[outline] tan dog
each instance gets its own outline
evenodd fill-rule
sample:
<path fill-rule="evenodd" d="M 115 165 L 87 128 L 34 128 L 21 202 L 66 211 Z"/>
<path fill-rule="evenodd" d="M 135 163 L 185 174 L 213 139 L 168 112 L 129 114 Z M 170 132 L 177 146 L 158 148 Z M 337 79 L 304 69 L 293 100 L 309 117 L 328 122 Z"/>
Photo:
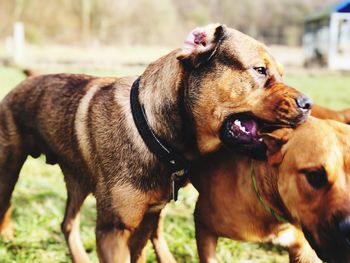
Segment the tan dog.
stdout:
<path fill-rule="evenodd" d="M 291 254 L 291 261 L 298 261 L 306 262 L 312 260 L 319 261 L 319 260 L 310 249 L 309 245 L 305 243 L 305 239 L 298 229 L 297 230 L 292 226 L 283 224 L 280 231 L 273 236 L 267 238 L 277 245 L 282 245 L 287 248 Z M 151 239 L 157 258 L 159 262 L 176 262 L 170 252 L 164 237 L 163 231 L 164 211 L 159 220 L 159 224 L 153 231 L 150 239 Z M 314 116 L 319 116 L 325 119 L 336 120 L 340 122 L 349 123 L 350 119 L 350 109 L 346 109 L 338 111 L 332 110 L 332 109 L 317 105 L 313 105 L 311 114 Z M 222 150 L 227 154 L 219 154 L 219 157 L 215 153 L 212 160 L 211 157 L 206 157 L 206 161 L 217 162 L 217 158 L 223 158 L 218 162 L 223 163 L 225 159 L 227 161 L 239 161 L 247 158 L 240 155 L 234 154 L 225 150 Z M 294 243 L 298 243 L 297 246 L 291 246 L 286 241 L 290 235 L 297 236 L 298 240 Z M 225 215 L 221 213 L 220 204 L 214 203 L 215 211 L 219 211 L 222 216 L 227 216 L 227 210 Z M 200 182 L 202 180 L 206 180 L 206 178 L 197 176 L 195 179 L 199 185 L 205 185 Z M 226 189 L 215 189 L 213 190 L 223 192 L 225 197 L 231 193 L 224 193 Z M 249 167 L 243 164 L 244 173 L 249 173 Z M 201 195 L 210 193 L 211 188 L 209 188 Z M 198 251 L 206 251 L 206 247 L 200 247 Z M 211 166 L 211 173 L 215 168 L 220 169 L 220 167 Z M 256 242 L 263 242 L 260 237 Z M 202 199 L 209 200 L 208 195 Z M 300 254 L 304 254 L 303 258 L 300 258 Z M 202 261 L 208 261 L 207 257 L 203 260 Z M 304 248 L 302 253 L 301 249 L 302 245 Z M 206 185 L 207 187 L 211 187 L 211 185 Z M 229 215 L 230 218 L 235 215 Z M 220 180 L 220 176 L 216 179 Z"/>
<path fill-rule="evenodd" d="M 316 117 L 320 119 L 329 119 L 334 120 L 345 123 L 350 124 L 350 109 L 346 109 L 338 111 L 332 110 L 328 108 L 320 106 L 321 105 L 314 105 L 312 109 L 312 116 Z"/>
<path fill-rule="evenodd" d="M 130 104 L 131 85 L 134 91 L 139 91 L 139 95 L 131 97 L 140 104 L 151 130 L 159 140 L 174 148 L 189 160 L 193 160 L 205 153 L 210 153 L 219 149 L 224 140 L 235 141 L 231 146 L 239 145 L 242 138 L 256 141 L 257 137 L 255 129 L 242 131 L 238 126 L 231 130 L 229 124 L 238 118 L 247 120 L 251 118 L 260 123 L 270 122 L 293 126 L 298 125 L 308 116 L 311 104 L 307 97 L 282 82 L 275 62 L 262 44 L 239 32 L 221 25 L 210 25 L 204 28 L 198 28 L 191 32 L 182 50 L 176 50 L 149 65 L 137 83 L 134 78 L 99 78 L 90 76 L 66 74 L 46 75 L 29 78 L 7 95 L 0 105 L 0 233 L 11 236 L 10 215 L 10 199 L 21 168 L 28 154 L 34 157 L 44 154 L 48 164 L 58 163 L 64 174 L 68 195 L 67 205 L 62 228 L 74 262 L 88 262 L 88 257 L 79 238 L 79 210 L 87 195 L 93 192 L 97 201 L 96 239 L 98 255 L 101 262 L 125 262 L 137 260 L 153 228 L 148 227 L 156 224 L 161 209 L 171 197 L 172 167 L 174 160 L 162 161 L 147 147 L 147 141 L 142 139 L 138 125 L 141 121 L 133 115 Z"/>
<path fill-rule="evenodd" d="M 310 245 L 315 249 L 320 258 L 329 262 L 350 262 L 350 198 L 349 194 L 350 184 L 350 127 L 335 121 L 325 121 L 310 117 L 308 121 L 300 126 L 293 132 L 289 129 L 281 129 L 269 134 L 264 135 L 264 140 L 268 145 L 268 162 L 254 161 L 251 158 L 237 155 L 224 149 L 219 152 L 206 157 L 206 161 L 198 163 L 194 166 L 191 181 L 200 193 L 195 210 L 196 234 L 198 249 L 201 262 L 215 262 L 215 251 L 217 238 L 221 236 L 243 241 L 264 242 L 270 241 L 288 248 L 291 262 L 320 262 Z M 289 223 L 283 222 L 285 218 Z"/>

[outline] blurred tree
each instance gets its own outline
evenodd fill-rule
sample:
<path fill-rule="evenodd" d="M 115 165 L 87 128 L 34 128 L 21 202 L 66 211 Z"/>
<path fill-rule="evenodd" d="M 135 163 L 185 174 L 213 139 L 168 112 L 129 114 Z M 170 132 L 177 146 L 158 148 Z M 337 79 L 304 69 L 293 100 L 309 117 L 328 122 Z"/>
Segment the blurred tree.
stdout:
<path fill-rule="evenodd" d="M 25 23 L 27 37 L 28 41 L 51 41 L 69 43 L 89 43 L 98 41 L 113 44 L 117 43 L 126 44 L 170 44 L 179 43 L 191 28 L 213 22 L 222 22 L 268 43 L 283 44 L 300 44 L 303 31 L 302 23 L 305 15 L 338 1 L 334 0 L 258 0 L 157 0 L 22 0 L 0 0 L 0 39 L 11 34 L 13 22 L 20 20 Z"/>
<path fill-rule="evenodd" d="M 80 0 L 76 1 L 72 1 L 72 6 L 75 13 L 79 18 L 80 22 L 81 32 L 81 37 L 83 41 L 88 41 L 90 37 L 91 29 L 91 20 L 92 14 L 95 9 L 95 0 Z"/>

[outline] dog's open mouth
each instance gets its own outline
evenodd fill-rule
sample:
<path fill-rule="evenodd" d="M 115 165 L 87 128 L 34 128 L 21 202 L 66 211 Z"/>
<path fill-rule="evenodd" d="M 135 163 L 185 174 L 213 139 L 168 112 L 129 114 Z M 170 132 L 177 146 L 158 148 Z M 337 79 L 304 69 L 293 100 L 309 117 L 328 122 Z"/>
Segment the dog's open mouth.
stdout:
<path fill-rule="evenodd" d="M 262 128 L 267 126 L 267 123 L 253 116 L 246 113 L 240 113 L 228 116 L 221 127 L 220 138 L 224 144 L 236 152 L 244 154 L 254 158 L 260 159 L 264 159 L 266 156 L 266 150 L 267 148 L 261 137 L 259 137 L 259 132 Z"/>

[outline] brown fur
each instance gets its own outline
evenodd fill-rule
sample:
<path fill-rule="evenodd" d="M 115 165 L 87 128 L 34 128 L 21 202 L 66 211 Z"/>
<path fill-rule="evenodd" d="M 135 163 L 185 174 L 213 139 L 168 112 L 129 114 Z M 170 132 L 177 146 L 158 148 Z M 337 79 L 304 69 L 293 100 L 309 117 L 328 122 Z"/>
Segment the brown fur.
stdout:
<path fill-rule="evenodd" d="M 273 132 L 272 141 L 276 139 L 286 144 L 280 149 L 274 149 L 275 152 L 270 152 L 269 163 L 253 161 L 250 158 L 233 154 L 224 149 L 217 153 L 208 156 L 205 161 L 197 162 L 193 169 L 191 181 L 200 193 L 195 210 L 196 233 L 199 255 L 201 262 L 215 262 L 215 251 L 217 238 L 221 236 L 243 241 L 264 242 L 272 242 L 283 246 L 288 250 L 291 262 L 320 262 L 315 253 L 305 238 L 302 229 L 307 232 L 314 248 L 331 262 L 349 262 L 349 255 L 347 246 L 343 244 L 343 238 L 336 228 L 332 227 L 336 220 L 345 219 L 350 216 L 350 211 L 348 190 L 350 186 L 349 167 L 350 127 L 334 121 L 322 121 L 311 117 L 307 122 L 296 129 L 292 134 L 290 130 Z M 317 190 L 310 186 L 301 170 L 321 166 L 325 166 L 329 183 L 327 187 Z M 255 172 L 259 191 L 265 201 L 279 214 L 290 220 L 290 224 L 283 223 L 267 212 L 258 199 L 252 184 L 251 175 L 252 165 Z M 267 144 L 271 138 L 266 138 Z M 323 236 L 329 236 L 329 240 Z"/>
<path fill-rule="evenodd" d="M 323 107 L 319 105 L 314 105 L 312 111 L 312 115 L 318 118 L 323 119 L 329 119 L 334 120 L 345 123 L 350 124 L 350 109 L 346 109 L 338 111 L 332 110 L 328 108 Z"/>
<path fill-rule="evenodd" d="M 155 158 L 143 142 L 135 126 L 130 109 L 130 88 L 135 78 L 99 78 L 85 75 L 57 74 L 31 77 L 24 81 L 4 98 L 0 105 L 0 221 L 6 229 L 11 195 L 22 165 L 28 155 L 36 157 L 44 153 L 48 164 L 58 163 L 62 170 L 66 181 L 68 196 L 66 212 L 62 227 L 74 262 L 84 262 L 88 260 L 79 238 L 79 210 L 87 194 L 94 193 L 97 202 L 96 242 L 100 262 L 120 262 L 137 261 L 142 254 L 145 238 L 136 238 L 139 232 L 150 235 L 153 230 L 147 226 L 152 222 L 157 222 L 160 210 L 169 199 L 171 182 L 168 167 Z M 158 137 L 172 145 L 189 159 L 194 160 L 201 154 L 213 152 L 220 148 L 219 129 L 225 118 L 233 113 L 248 112 L 266 121 L 296 125 L 309 114 L 297 106 L 296 98 L 302 95 L 294 89 L 283 84 L 274 61 L 262 44 L 237 31 L 218 25 L 211 25 L 206 28 L 207 32 L 205 49 L 197 49 L 187 52 L 176 50 L 149 65 L 141 77 L 139 101 L 143 104 L 150 125 Z M 254 66 L 269 64 L 269 73 L 266 77 L 257 74 Z"/>
<path fill-rule="evenodd" d="M 244 183 L 239 179 L 232 180 L 232 167 L 234 164 L 243 168 L 237 174 L 242 175 L 246 175 L 250 173 L 250 164 L 246 157 L 239 156 L 223 150 L 222 154 L 215 154 L 206 158 L 208 162 L 203 169 L 210 167 L 205 173 L 209 173 L 211 179 L 208 183 L 205 176 L 195 176 L 195 180 L 197 185 L 197 189 L 203 189 L 200 193 L 200 200 L 198 204 L 203 203 L 203 207 L 199 210 L 204 211 L 206 217 L 212 214 L 213 219 L 210 224 L 214 225 L 222 221 L 222 218 L 234 218 L 227 223 L 222 235 L 228 237 L 232 237 L 239 240 L 248 240 L 256 242 L 266 241 L 265 237 L 269 236 L 268 240 L 278 245 L 282 245 L 287 248 L 290 255 L 290 261 L 302 262 L 319 261 L 305 239 L 304 235 L 301 230 L 290 225 L 282 224 L 273 219 L 271 220 L 271 216 L 266 216 L 266 211 L 262 210 L 261 204 L 256 202 L 255 194 L 252 190 L 251 180 L 249 176 L 243 177 Z M 216 261 L 215 257 L 216 243 L 218 235 L 213 234 L 215 226 L 209 230 L 199 222 L 203 218 L 199 218 L 196 225 L 197 231 L 197 243 L 202 262 Z M 348 109 L 337 111 L 317 105 L 313 105 L 312 115 L 324 119 L 331 119 L 346 123 L 349 122 Z M 249 195 L 249 202 L 254 201 L 254 204 L 244 202 L 237 207 L 222 207 L 222 202 L 220 193 L 223 193 L 225 198 L 229 200 L 237 199 L 242 201 L 242 196 Z M 281 237 L 286 236 L 286 232 L 289 235 L 295 235 L 295 240 L 289 244 L 282 242 Z M 246 236 L 247 231 L 242 228 L 242 222 L 251 222 L 255 224 L 254 228 L 249 227 L 250 235 Z M 157 255 L 161 255 L 164 251 L 168 251 L 167 245 L 162 248 L 158 246 L 153 246 Z M 245 210 L 249 214 L 239 215 L 244 217 L 241 222 L 230 225 L 232 221 L 237 220 L 236 214 L 242 214 Z M 159 231 L 158 238 L 163 237 L 162 232 L 163 218 L 160 218 L 160 222 L 155 231 Z M 215 196 L 221 199 L 217 202 L 210 197 L 212 190 Z M 166 257 L 158 261 L 166 262 Z M 233 181 L 234 184 L 227 184 L 228 181 Z M 275 232 L 274 238 L 270 234 Z M 233 230 L 236 234 L 230 234 Z M 241 186 L 241 190 L 236 188 Z M 235 209 L 238 211 L 231 211 Z M 256 218 L 251 219 L 252 216 Z"/>

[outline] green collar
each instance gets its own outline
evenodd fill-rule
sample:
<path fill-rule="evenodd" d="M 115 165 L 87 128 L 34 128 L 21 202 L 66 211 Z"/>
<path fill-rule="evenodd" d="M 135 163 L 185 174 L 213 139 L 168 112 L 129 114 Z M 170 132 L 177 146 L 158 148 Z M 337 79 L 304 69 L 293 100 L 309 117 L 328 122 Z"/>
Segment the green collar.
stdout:
<path fill-rule="evenodd" d="M 288 220 L 274 211 L 266 202 L 260 194 L 257 186 L 256 177 L 254 169 L 254 162 L 252 159 L 251 164 L 251 177 L 253 186 L 256 194 L 261 204 L 262 204 L 266 211 L 267 211 L 278 220 L 282 222 L 289 222 L 289 220 Z"/>

